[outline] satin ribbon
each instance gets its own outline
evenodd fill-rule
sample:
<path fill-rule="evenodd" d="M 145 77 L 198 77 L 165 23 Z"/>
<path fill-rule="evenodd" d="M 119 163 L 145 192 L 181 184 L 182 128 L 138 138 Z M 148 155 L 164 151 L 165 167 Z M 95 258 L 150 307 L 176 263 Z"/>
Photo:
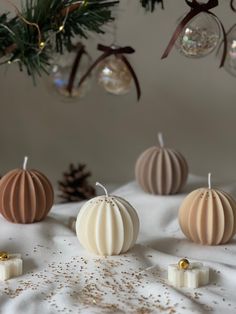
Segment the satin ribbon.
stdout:
<path fill-rule="evenodd" d="M 218 0 L 210 0 L 206 3 L 200 3 L 196 0 L 185 0 L 186 4 L 191 8 L 190 12 L 184 17 L 177 27 L 168 45 L 161 58 L 163 59 L 167 57 L 175 44 L 175 43 L 187 24 L 196 16 L 200 13 L 206 13 L 215 17 L 221 27 L 223 35 L 224 47 L 223 53 L 220 66 L 221 67 L 223 66 L 227 55 L 227 37 L 223 24 L 215 14 L 209 11 L 210 10 L 218 6 Z"/>
<path fill-rule="evenodd" d="M 72 93 L 75 81 L 76 75 L 79 69 L 79 68 L 83 55 L 88 55 L 83 44 L 79 43 L 76 47 L 77 53 L 74 61 L 72 67 L 67 87 L 67 90 L 70 96 L 72 96 Z"/>
<path fill-rule="evenodd" d="M 141 89 L 139 81 L 134 69 L 133 68 L 130 63 L 125 54 L 131 54 L 135 53 L 135 50 L 131 47 L 127 46 L 125 47 L 105 46 L 99 43 L 97 48 L 98 50 L 103 52 L 103 54 L 99 57 L 95 61 L 81 79 L 79 85 L 84 84 L 82 83 L 86 80 L 97 65 L 108 57 L 112 55 L 114 55 L 118 58 L 119 58 L 124 62 L 133 78 L 135 84 L 137 95 L 137 99 L 140 100 L 141 96 Z"/>
<path fill-rule="evenodd" d="M 234 0 L 231 0 L 230 2 L 230 6 L 233 12 L 236 12 L 236 9 L 234 4 Z"/>

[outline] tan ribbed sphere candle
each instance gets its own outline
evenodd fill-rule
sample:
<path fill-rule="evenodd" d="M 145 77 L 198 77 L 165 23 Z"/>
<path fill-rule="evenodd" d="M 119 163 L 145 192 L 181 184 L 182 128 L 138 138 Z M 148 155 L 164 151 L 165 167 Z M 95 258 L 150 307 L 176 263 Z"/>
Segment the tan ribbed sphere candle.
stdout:
<path fill-rule="evenodd" d="M 179 223 L 183 232 L 191 241 L 205 245 L 217 245 L 229 242 L 236 233 L 236 202 L 229 194 L 211 187 L 211 174 L 208 175 L 208 188 L 200 188 L 190 193 L 183 202 L 179 210 Z"/>
<path fill-rule="evenodd" d="M 0 181 L 0 213 L 8 220 L 14 223 L 20 223 L 24 224 L 36 222 L 43 220 L 47 215 L 53 205 L 54 197 L 54 193 L 53 188 L 49 180 L 40 172 L 36 170 L 28 170 L 26 169 L 28 158 L 25 157 L 23 168 L 13 170 L 6 174 Z"/>
<path fill-rule="evenodd" d="M 160 146 L 155 146 L 150 148 L 143 152 L 136 162 L 135 171 L 136 180 L 144 191 L 151 194 L 167 195 L 179 193 L 186 183 L 188 175 L 188 165 L 184 157 L 178 152 L 172 149 L 166 148 L 164 145 L 163 138 L 161 133 L 158 134 Z"/>
<path fill-rule="evenodd" d="M 81 244 L 89 251 L 98 255 L 106 256 L 115 255 L 127 252 L 128 250 L 132 248 L 136 241 L 139 230 L 139 218 L 134 208 L 127 201 L 120 197 L 108 195 L 107 190 L 99 183 L 96 184 L 104 189 L 106 195 L 102 196 L 96 197 L 87 202 L 81 209 L 78 215 L 76 223 L 76 233 Z"/>

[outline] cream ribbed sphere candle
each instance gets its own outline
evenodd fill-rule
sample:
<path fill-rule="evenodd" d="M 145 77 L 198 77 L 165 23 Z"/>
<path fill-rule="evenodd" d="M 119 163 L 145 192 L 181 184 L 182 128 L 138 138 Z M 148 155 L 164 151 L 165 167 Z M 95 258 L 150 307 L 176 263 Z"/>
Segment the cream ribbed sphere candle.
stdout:
<path fill-rule="evenodd" d="M 135 244 L 139 230 L 139 218 L 134 208 L 127 201 L 120 197 L 108 195 L 106 188 L 99 183 L 96 184 L 103 188 L 105 192 L 104 196 L 95 197 L 86 203 L 81 209 L 78 215 L 76 223 L 76 232 L 79 240 L 84 247 L 89 251 L 102 256 L 116 255 L 127 252 Z"/>
<path fill-rule="evenodd" d="M 188 166 L 186 161 L 184 157 L 178 152 L 172 149 L 165 147 L 162 134 L 160 133 L 158 134 L 159 142 L 159 146 L 154 146 L 150 148 L 143 152 L 136 162 L 135 171 L 136 180 L 144 191 L 151 194 L 166 195 L 175 194 L 181 191 L 185 184 L 187 180 L 188 172 Z"/>
<path fill-rule="evenodd" d="M 179 221 L 181 229 L 186 236 L 188 238 L 194 242 L 206 245 L 217 245 L 229 242 L 236 233 L 236 202 L 230 195 L 222 191 L 212 188 L 211 183 L 211 173 L 208 176 L 208 188 L 200 188 L 190 193 L 185 199 L 179 210 Z"/>

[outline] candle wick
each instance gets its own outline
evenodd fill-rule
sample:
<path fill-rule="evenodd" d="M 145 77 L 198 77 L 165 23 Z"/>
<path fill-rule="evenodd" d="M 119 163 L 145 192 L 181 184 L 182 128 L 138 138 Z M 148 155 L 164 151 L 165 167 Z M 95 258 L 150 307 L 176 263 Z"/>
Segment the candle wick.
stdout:
<path fill-rule="evenodd" d="M 208 175 L 208 188 L 211 189 L 212 189 L 211 178 L 212 174 L 210 172 Z"/>
<path fill-rule="evenodd" d="M 164 146 L 164 142 L 163 135 L 160 131 L 158 134 L 158 139 L 160 147 L 163 148 Z"/>
<path fill-rule="evenodd" d="M 28 158 L 27 155 L 24 159 L 23 166 L 23 170 L 26 170 L 27 168 Z"/>
<path fill-rule="evenodd" d="M 96 186 L 97 186 L 101 187 L 104 191 L 107 198 L 109 196 L 108 193 L 107 188 L 106 190 L 105 186 L 98 182 L 96 182 Z"/>

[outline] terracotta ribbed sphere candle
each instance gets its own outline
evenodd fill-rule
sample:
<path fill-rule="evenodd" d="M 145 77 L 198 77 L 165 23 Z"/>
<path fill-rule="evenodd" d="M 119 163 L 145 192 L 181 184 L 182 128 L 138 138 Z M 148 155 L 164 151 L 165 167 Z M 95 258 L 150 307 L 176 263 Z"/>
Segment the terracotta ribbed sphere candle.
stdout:
<path fill-rule="evenodd" d="M 209 184 L 208 188 L 200 188 L 190 193 L 185 199 L 179 210 L 179 223 L 183 232 L 191 241 L 205 245 L 215 245 L 224 244 L 230 241 L 236 232 L 236 202 L 229 194 L 211 187 L 211 176 L 209 173 Z"/>
<path fill-rule="evenodd" d="M 116 255 L 127 252 L 128 250 L 132 248 L 136 241 L 139 230 L 139 218 L 134 208 L 127 201 L 120 197 L 108 195 L 107 190 L 101 184 L 96 183 L 104 189 L 106 195 L 102 196 L 96 197 L 87 202 L 81 209 L 78 215 L 76 223 L 76 232 L 79 240 L 83 247 L 89 251 L 98 255 L 107 256 Z"/>
<path fill-rule="evenodd" d="M 159 141 L 160 145 L 152 147 L 143 152 L 136 162 L 135 171 L 136 180 L 144 191 L 151 194 L 167 195 L 179 193 L 186 183 L 188 175 L 188 166 L 186 161 L 184 157 L 178 152 L 172 149 L 166 148 L 164 145 L 163 138 L 161 133 L 159 133 Z"/>
<path fill-rule="evenodd" d="M 15 169 L 6 174 L 0 181 L 0 212 L 6 219 L 14 223 L 20 223 L 25 224 L 37 222 L 43 220 L 47 215 L 53 204 L 54 198 L 54 194 L 52 186 L 49 180 L 40 172 L 36 170 L 27 170 L 26 167 L 28 159 L 27 156 L 24 161 L 23 169 Z"/>

